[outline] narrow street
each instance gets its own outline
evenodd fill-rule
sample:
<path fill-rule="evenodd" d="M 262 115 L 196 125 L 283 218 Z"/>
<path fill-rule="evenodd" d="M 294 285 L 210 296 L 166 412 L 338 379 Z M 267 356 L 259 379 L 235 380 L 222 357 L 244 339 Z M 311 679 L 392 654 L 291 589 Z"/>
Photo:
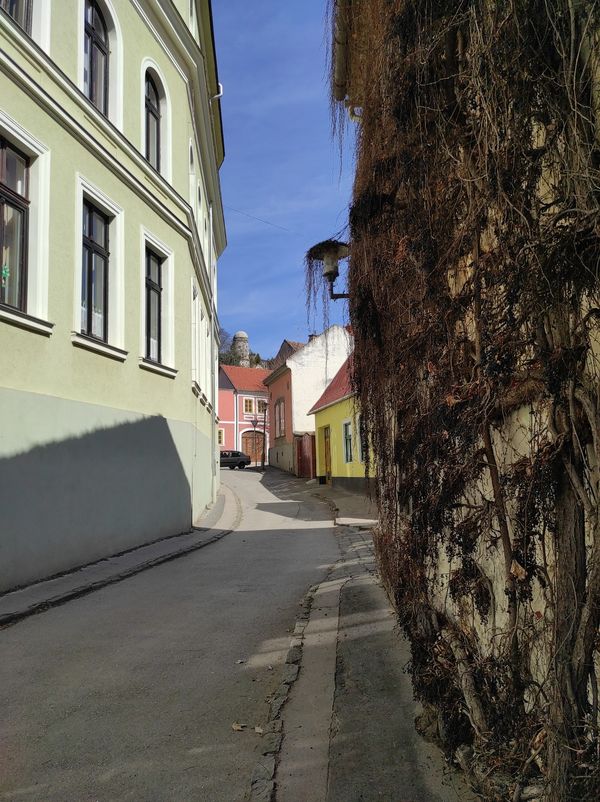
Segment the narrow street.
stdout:
<path fill-rule="evenodd" d="M 299 602 L 311 584 L 320 582 L 339 555 L 328 506 L 308 496 L 291 500 L 284 475 L 222 470 L 222 478 L 238 497 L 242 516 L 237 530 L 206 548 L 27 619 L 0 632 L 0 799 L 30 802 L 237 802 L 244 798 L 256 760 L 257 735 L 253 728 L 267 720 L 269 698 L 279 684 Z M 242 732 L 232 730 L 233 722 L 246 725 Z"/>

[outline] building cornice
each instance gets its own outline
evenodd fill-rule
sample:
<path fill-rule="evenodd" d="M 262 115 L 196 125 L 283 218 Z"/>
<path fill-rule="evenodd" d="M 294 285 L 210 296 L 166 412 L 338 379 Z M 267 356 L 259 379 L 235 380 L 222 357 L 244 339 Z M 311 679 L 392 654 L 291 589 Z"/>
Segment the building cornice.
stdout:
<path fill-rule="evenodd" d="M 219 175 L 218 171 L 224 159 L 224 142 L 220 102 L 211 100 L 218 92 L 218 77 L 212 27 L 212 9 L 210 0 L 201 0 L 202 14 L 197 18 L 202 22 L 200 33 L 202 47 L 197 42 L 172 2 L 165 0 L 131 0 L 134 6 L 155 37 L 162 40 L 146 11 L 151 8 L 157 17 L 162 20 L 165 30 L 169 32 L 174 46 L 188 68 L 189 77 L 175 60 L 171 59 L 186 83 L 195 136 L 202 153 L 203 163 L 207 169 L 210 199 L 217 211 L 215 223 L 215 239 L 217 243 L 217 254 L 220 255 L 227 245 Z M 200 81 L 200 66 L 204 67 L 205 81 Z M 210 133 L 206 130 L 205 120 L 211 120 Z M 200 103 L 194 102 L 195 96 Z M 212 139 L 212 148 L 208 136 Z M 216 158 L 210 158 L 213 152 Z M 169 54 L 167 46 L 164 50 Z"/>

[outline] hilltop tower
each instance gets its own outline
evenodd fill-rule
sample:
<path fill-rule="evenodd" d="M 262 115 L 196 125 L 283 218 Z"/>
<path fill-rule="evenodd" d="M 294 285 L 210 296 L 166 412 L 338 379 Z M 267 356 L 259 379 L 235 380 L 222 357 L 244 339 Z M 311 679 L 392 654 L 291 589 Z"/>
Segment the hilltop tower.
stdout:
<path fill-rule="evenodd" d="M 248 334 L 243 331 L 238 331 L 233 335 L 232 352 L 238 361 L 239 366 L 244 367 L 250 367 L 249 350 L 249 341 Z"/>

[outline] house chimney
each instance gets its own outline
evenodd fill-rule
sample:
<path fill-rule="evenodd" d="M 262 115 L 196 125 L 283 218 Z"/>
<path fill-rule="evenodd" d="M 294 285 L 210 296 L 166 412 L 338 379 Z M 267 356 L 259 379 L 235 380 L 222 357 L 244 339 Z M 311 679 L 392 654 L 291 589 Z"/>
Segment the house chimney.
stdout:
<path fill-rule="evenodd" d="M 239 331 L 234 334 L 232 345 L 232 351 L 239 363 L 240 367 L 250 367 L 249 352 L 249 341 L 248 334 L 243 331 Z"/>
<path fill-rule="evenodd" d="M 315 334 L 317 333 L 310 333 L 308 336 L 308 342 L 310 342 L 319 335 Z"/>

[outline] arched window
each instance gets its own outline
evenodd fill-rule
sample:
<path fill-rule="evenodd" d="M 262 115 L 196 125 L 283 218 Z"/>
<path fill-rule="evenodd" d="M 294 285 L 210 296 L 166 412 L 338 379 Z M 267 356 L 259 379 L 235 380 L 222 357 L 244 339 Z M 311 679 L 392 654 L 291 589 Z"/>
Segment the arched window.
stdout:
<path fill-rule="evenodd" d="M 157 87 L 150 73 L 147 71 L 145 77 L 145 155 L 150 164 L 158 171 L 160 171 L 160 151 L 161 145 L 160 138 L 161 120 L 160 99 Z"/>
<path fill-rule="evenodd" d="M 108 114 L 109 58 L 109 42 L 107 26 L 97 0 L 85 0 L 84 71 L 84 93 L 89 99 L 104 115 Z"/>

